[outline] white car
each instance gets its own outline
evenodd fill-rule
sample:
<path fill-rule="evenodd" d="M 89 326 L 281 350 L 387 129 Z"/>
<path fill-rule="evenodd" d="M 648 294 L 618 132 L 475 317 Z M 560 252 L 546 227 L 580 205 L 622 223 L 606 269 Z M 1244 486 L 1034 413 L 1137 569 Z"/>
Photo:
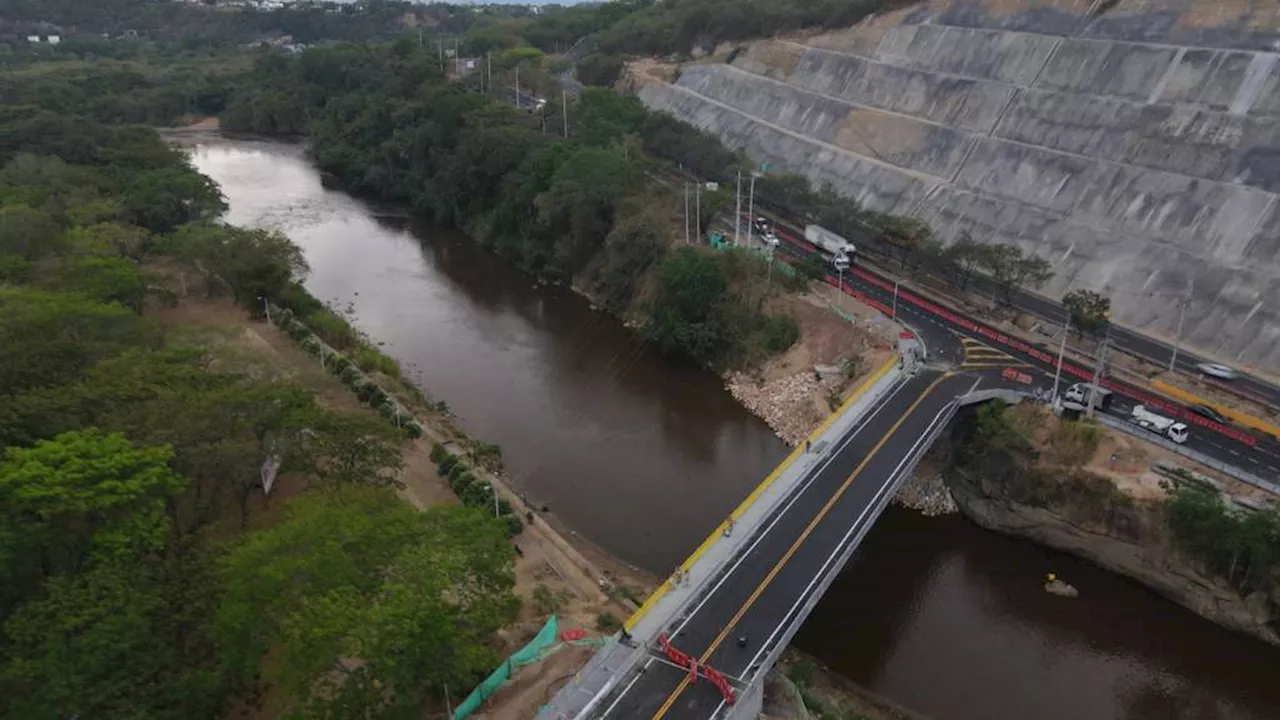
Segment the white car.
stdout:
<path fill-rule="evenodd" d="M 777 248 L 780 241 L 774 232 L 770 231 L 764 235 L 763 242 L 770 247 Z"/>
<path fill-rule="evenodd" d="M 1216 363 L 1202 363 L 1196 366 L 1200 372 L 1205 375 L 1224 380 L 1235 380 L 1239 375 L 1238 371 L 1232 367 Z"/>

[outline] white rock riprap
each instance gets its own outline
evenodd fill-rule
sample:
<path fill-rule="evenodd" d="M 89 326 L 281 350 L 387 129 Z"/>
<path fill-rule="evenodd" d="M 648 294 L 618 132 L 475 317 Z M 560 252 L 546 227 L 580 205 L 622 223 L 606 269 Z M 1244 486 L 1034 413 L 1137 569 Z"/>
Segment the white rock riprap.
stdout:
<path fill-rule="evenodd" d="M 941 475 L 935 472 L 917 472 L 910 477 L 894 498 L 894 502 L 900 506 L 915 510 L 928 517 L 957 513 L 959 509 Z"/>
<path fill-rule="evenodd" d="M 819 401 L 839 384 L 835 381 L 819 381 L 811 371 L 802 371 L 794 374 L 766 382 L 762 382 L 745 373 L 734 373 L 727 378 L 726 386 L 732 396 L 751 412 L 765 421 L 779 438 L 791 446 L 801 443 L 824 418 Z"/>

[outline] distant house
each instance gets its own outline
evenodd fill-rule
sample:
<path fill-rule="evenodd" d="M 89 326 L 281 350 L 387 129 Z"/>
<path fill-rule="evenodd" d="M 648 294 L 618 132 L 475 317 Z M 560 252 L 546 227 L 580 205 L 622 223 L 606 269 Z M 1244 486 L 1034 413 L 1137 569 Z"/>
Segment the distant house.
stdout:
<path fill-rule="evenodd" d="M 26 38 L 29 43 L 40 43 L 42 38 L 38 35 L 30 35 Z"/>
<path fill-rule="evenodd" d="M 56 45 L 60 43 L 61 39 L 59 35 L 48 35 L 47 40 L 48 44 L 52 45 Z"/>

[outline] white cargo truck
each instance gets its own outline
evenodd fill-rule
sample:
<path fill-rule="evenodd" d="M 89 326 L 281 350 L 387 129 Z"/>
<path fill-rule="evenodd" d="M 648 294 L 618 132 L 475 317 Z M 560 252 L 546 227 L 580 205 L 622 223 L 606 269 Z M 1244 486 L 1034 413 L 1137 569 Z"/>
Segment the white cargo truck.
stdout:
<path fill-rule="evenodd" d="M 856 250 L 853 244 L 843 237 L 820 226 L 814 225 L 805 225 L 805 239 L 820 249 L 828 258 L 829 262 L 836 263 L 837 259 L 842 257 L 851 262 Z"/>
<path fill-rule="evenodd" d="M 1173 419 L 1149 411 L 1142 405 L 1137 405 L 1132 410 L 1130 420 L 1141 427 L 1166 437 L 1175 442 L 1181 444 L 1185 443 L 1189 436 L 1188 429 L 1186 425 Z"/>

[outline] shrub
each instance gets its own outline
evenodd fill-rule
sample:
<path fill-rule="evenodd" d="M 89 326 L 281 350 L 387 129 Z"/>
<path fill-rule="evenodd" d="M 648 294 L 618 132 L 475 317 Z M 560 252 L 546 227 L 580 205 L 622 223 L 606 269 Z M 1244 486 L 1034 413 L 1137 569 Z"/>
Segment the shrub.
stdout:
<path fill-rule="evenodd" d="M 442 460 L 444 456 L 448 454 L 443 445 L 437 442 L 433 444 L 429 454 L 429 457 L 431 461 L 438 464 Z"/>
<path fill-rule="evenodd" d="M 540 584 L 535 587 L 532 598 L 535 612 L 541 615 L 550 615 L 554 613 L 559 609 L 560 603 L 560 598 L 550 588 L 543 584 Z"/>
<path fill-rule="evenodd" d="M 812 685 L 815 673 L 815 668 L 812 662 L 807 659 L 802 658 L 793 663 L 789 668 L 788 677 L 797 685 L 803 687 L 807 687 Z"/>
<path fill-rule="evenodd" d="M 415 420 L 411 420 L 403 424 L 402 428 L 409 437 L 415 439 L 423 437 L 425 433 L 423 426 Z"/>
<path fill-rule="evenodd" d="M 622 622 L 614 615 L 609 611 L 598 613 L 596 620 L 596 629 L 601 632 L 612 633 L 622 628 Z"/>
<path fill-rule="evenodd" d="M 438 474 L 442 477 L 448 477 L 451 470 L 458 462 L 458 458 L 451 453 L 445 452 L 443 456 L 437 463 Z"/>
<path fill-rule="evenodd" d="M 524 526 L 522 521 L 515 515 L 505 515 L 501 518 L 506 524 L 506 530 L 508 537 L 513 537 L 520 534 L 522 531 Z"/>
<path fill-rule="evenodd" d="M 760 331 L 763 348 L 770 355 L 776 355 L 790 348 L 800 338 L 800 330 L 795 318 L 788 315 L 767 316 L 762 319 Z"/>

